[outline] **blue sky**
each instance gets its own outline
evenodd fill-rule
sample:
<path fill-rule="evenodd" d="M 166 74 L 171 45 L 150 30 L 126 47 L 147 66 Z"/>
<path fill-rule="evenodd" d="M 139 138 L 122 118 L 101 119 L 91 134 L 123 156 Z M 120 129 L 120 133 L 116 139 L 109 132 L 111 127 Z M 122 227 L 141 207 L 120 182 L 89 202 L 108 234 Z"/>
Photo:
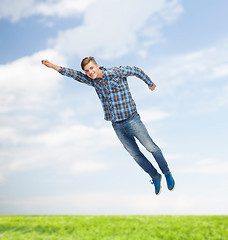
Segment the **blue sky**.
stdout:
<path fill-rule="evenodd" d="M 227 13 L 228 3 L 224 0 L 215 1 L 141 0 L 61 0 L 37 1 L 33 0 L 11 1 L 1 0 L 0 5 L 0 70 L 1 74 L 0 85 L 0 214 L 227 214 L 228 191 L 226 186 L 228 179 L 227 147 L 228 123 L 228 46 Z M 153 187 L 149 182 L 149 176 L 140 169 L 119 142 L 109 122 L 103 121 L 103 111 L 93 88 L 76 82 L 72 79 L 64 77 L 40 64 L 41 59 L 47 59 L 58 65 L 79 69 L 82 57 L 93 55 L 99 64 L 108 67 L 120 65 L 140 66 L 158 86 L 152 93 L 140 79 L 129 77 L 129 84 L 139 112 L 153 139 L 161 148 L 168 162 L 176 181 L 176 189 L 170 193 L 163 178 L 162 185 L 162 194 L 155 196 Z M 157 168 L 152 156 L 142 148 L 142 150 Z"/>

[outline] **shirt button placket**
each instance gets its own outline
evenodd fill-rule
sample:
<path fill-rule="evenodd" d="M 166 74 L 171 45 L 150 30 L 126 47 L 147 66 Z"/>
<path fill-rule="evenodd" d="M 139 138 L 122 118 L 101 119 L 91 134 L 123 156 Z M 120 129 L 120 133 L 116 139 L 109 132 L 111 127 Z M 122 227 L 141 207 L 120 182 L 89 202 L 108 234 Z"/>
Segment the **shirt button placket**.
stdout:
<path fill-rule="evenodd" d="M 111 88 L 110 83 L 106 84 L 105 82 L 104 86 L 105 85 L 106 92 L 109 105 L 109 108 L 112 121 L 113 120 L 115 120 L 114 111 L 113 112 L 112 97 L 110 91 L 110 86 Z"/>

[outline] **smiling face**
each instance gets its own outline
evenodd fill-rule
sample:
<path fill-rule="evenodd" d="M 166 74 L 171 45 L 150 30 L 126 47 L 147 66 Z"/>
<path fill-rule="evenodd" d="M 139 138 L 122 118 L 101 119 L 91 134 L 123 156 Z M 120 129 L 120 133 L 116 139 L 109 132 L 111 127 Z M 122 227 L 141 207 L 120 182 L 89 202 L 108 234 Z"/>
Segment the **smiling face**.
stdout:
<path fill-rule="evenodd" d="M 99 78 L 100 74 L 100 71 L 102 70 L 100 70 L 98 65 L 95 62 L 91 61 L 89 63 L 84 66 L 84 70 L 86 75 L 91 78 L 94 79 Z"/>

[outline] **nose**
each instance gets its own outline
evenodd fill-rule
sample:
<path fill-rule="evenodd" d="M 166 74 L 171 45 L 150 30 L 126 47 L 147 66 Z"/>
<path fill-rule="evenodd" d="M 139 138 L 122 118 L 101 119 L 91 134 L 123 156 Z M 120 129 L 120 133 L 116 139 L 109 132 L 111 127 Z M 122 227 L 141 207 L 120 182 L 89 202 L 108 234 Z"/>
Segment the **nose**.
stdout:
<path fill-rule="evenodd" d="M 88 72 L 90 75 L 92 72 L 92 70 L 90 68 Z"/>

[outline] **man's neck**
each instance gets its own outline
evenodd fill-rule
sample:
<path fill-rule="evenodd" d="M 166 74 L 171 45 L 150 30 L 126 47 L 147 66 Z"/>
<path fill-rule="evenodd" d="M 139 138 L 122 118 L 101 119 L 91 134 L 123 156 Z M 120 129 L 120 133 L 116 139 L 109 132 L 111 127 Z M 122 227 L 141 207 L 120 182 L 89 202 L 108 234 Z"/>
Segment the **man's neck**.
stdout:
<path fill-rule="evenodd" d="M 101 69 L 99 69 L 98 72 L 97 78 L 103 78 L 103 74 L 104 75 Z"/>

